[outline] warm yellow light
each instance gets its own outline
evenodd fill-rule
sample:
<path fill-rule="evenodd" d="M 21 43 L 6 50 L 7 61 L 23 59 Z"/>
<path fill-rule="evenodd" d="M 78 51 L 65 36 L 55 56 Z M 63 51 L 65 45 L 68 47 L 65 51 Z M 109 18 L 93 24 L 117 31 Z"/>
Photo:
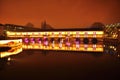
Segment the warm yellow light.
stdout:
<path fill-rule="evenodd" d="M 11 33 L 8 31 L 6 31 L 7 35 L 9 35 Z"/>
<path fill-rule="evenodd" d="M 110 48 L 113 48 L 113 46 L 110 46 Z"/>
<path fill-rule="evenodd" d="M 41 35 L 44 35 L 44 32 L 40 32 Z"/>
<path fill-rule="evenodd" d="M 38 35 L 39 37 L 39 32 L 34 32 L 34 35 Z"/>
<path fill-rule="evenodd" d="M 89 47 L 91 48 L 83 49 L 89 51 L 93 51 L 93 48 Z"/>
<path fill-rule="evenodd" d="M 59 33 L 60 32 L 51 32 L 51 36 L 52 34 L 53 33 L 54 35 L 58 35 Z"/>
<path fill-rule="evenodd" d="M 76 32 L 73 31 L 72 34 L 75 35 L 76 35 Z"/>
<path fill-rule="evenodd" d="M 97 34 L 103 35 L 105 33 L 102 31 L 96 31 L 96 35 Z"/>
<path fill-rule="evenodd" d="M 13 32 L 7 31 L 7 36 L 10 36 L 15 35 L 15 32 Z"/>
<path fill-rule="evenodd" d="M 26 35 L 27 33 L 26 32 L 22 32 L 22 35 Z"/>
<path fill-rule="evenodd" d="M 11 58 L 9 56 L 8 61 L 11 61 Z"/>
<path fill-rule="evenodd" d="M 32 35 L 32 32 L 29 32 L 26 34 L 31 35 Z"/>
<path fill-rule="evenodd" d="M 35 49 L 39 49 L 39 46 L 34 46 Z"/>
<path fill-rule="evenodd" d="M 21 33 L 20 32 L 16 32 L 16 35 L 21 35 Z"/>
<path fill-rule="evenodd" d="M 96 52 L 97 51 L 103 52 L 103 48 L 96 48 Z"/>
<path fill-rule="evenodd" d="M 62 33 L 61 31 L 62 35 L 65 35 L 67 33 L 63 31 Z"/>
<path fill-rule="evenodd" d="M 88 31 L 87 33 L 89 34 L 93 34 L 93 31 Z"/>
<path fill-rule="evenodd" d="M 79 32 L 80 35 L 84 35 L 86 33 L 82 31 Z"/>

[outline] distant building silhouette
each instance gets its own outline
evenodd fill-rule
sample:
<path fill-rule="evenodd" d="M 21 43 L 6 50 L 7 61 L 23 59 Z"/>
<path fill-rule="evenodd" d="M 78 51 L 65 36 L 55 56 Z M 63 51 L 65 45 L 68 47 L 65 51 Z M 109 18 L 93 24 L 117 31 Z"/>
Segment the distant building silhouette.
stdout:
<path fill-rule="evenodd" d="M 41 29 L 45 30 L 46 29 L 54 29 L 51 25 L 47 24 L 45 20 L 44 22 L 41 23 Z"/>
<path fill-rule="evenodd" d="M 39 28 L 35 28 L 32 23 L 29 23 L 25 26 L 12 24 L 6 24 L 4 25 L 5 29 L 5 30 L 14 31 L 26 31 L 30 30 L 28 31 L 35 30 L 39 30 Z"/>

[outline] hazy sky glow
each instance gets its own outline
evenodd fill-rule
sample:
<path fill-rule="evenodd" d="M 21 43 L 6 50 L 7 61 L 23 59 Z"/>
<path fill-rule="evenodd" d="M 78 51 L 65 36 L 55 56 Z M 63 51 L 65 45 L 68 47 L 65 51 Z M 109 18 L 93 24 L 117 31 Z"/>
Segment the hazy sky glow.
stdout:
<path fill-rule="evenodd" d="M 63 27 L 70 28 L 75 27 L 88 26 L 92 24 L 94 22 L 102 22 L 106 24 L 120 22 L 120 11 L 119 7 L 120 5 L 120 1 L 118 0 L 0 0 L 0 23 L 4 23 L 3 24 L 7 23 L 23 25 L 27 24 L 29 22 L 33 23 L 36 27 L 40 27 L 41 26 L 41 22 L 45 20 L 54 27 L 57 28 L 65 28 Z"/>

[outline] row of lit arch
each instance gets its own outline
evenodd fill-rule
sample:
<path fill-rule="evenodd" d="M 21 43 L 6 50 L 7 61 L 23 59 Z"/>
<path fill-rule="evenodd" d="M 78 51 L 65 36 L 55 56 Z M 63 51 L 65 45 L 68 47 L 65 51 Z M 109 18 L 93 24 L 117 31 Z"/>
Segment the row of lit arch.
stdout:
<path fill-rule="evenodd" d="M 43 42 L 48 41 L 50 43 L 54 43 L 52 42 L 59 43 L 63 40 L 63 43 L 69 42 L 74 43 L 78 42 L 80 45 L 80 43 L 85 44 L 90 44 L 88 43 L 92 44 L 96 44 L 102 41 L 99 41 L 102 39 L 92 38 L 82 38 L 84 39 L 78 38 L 46 38 L 48 37 L 42 38 L 33 38 L 27 37 L 22 39 L 25 44 L 26 42 L 25 41 L 29 42 L 27 43 L 32 43 L 34 40 L 35 43 L 39 43 L 41 41 L 42 44 Z"/>

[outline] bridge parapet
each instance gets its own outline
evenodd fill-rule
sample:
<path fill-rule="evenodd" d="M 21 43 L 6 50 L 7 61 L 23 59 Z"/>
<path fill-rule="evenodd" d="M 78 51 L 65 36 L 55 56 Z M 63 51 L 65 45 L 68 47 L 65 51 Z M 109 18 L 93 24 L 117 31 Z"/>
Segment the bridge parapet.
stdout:
<path fill-rule="evenodd" d="M 65 50 L 82 51 L 98 51 L 102 52 L 103 51 L 103 47 L 102 45 L 104 36 L 104 32 L 102 31 L 49 31 L 33 32 L 12 32 L 8 31 L 7 34 L 8 37 L 13 38 L 21 38 L 23 41 L 23 48 L 28 49 L 36 49 L 53 50 Z"/>

